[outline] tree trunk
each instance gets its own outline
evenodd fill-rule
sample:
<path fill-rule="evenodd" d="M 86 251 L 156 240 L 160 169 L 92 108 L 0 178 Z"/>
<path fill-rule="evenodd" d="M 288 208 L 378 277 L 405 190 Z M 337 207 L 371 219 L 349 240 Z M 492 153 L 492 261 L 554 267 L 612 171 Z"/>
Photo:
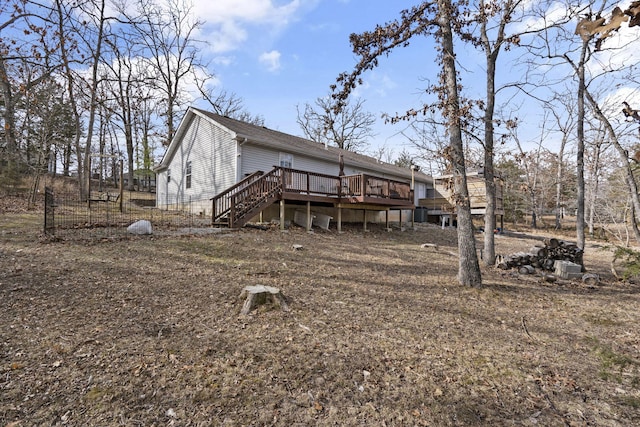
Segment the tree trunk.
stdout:
<path fill-rule="evenodd" d="M 103 35 L 105 23 L 105 0 L 100 1 L 100 13 L 98 25 L 98 31 L 95 50 L 92 56 L 93 63 L 92 68 L 92 79 L 90 91 L 90 99 L 89 116 L 87 130 L 86 143 L 84 149 L 84 171 L 85 175 L 84 180 L 85 190 L 90 188 L 89 182 L 91 178 L 91 163 L 90 159 L 96 112 L 98 105 L 98 73 L 100 66 L 101 49 L 103 40 Z M 84 195 L 88 198 L 89 194 Z"/>
<path fill-rule="evenodd" d="M 19 158 L 18 147 L 15 136 L 15 115 L 13 95 L 9 78 L 7 75 L 4 57 L 0 54 L 0 88 L 4 109 L 3 113 L 4 125 L 4 135 L 6 152 L 7 170 L 0 170 L 4 174 L 11 176 L 17 167 L 17 162 Z"/>
<path fill-rule="evenodd" d="M 556 179 L 557 179 L 555 191 L 556 191 L 555 198 L 555 229 L 558 230 L 561 228 L 562 208 L 563 210 L 562 201 L 562 183 L 564 175 L 564 169 L 563 165 L 564 151 L 566 139 L 563 135 L 563 138 L 560 149 L 558 155 L 558 166 Z"/>
<path fill-rule="evenodd" d="M 494 128 L 493 121 L 495 106 L 495 70 L 499 47 L 492 52 L 488 41 L 485 41 L 485 48 L 487 65 L 486 80 L 486 107 L 484 117 L 484 174 L 486 197 L 486 208 L 484 220 L 485 227 L 484 240 L 484 263 L 489 266 L 495 264 L 495 237 L 493 232 L 496 228 L 496 218 L 495 214 L 496 206 L 496 190 L 494 164 Z M 486 36 L 486 31 L 483 31 L 483 35 Z"/>
<path fill-rule="evenodd" d="M 586 85 L 585 80 L 585 64 L 588 47 L 588 40 L 583 40 L 579 63 L 577 69 L 578 78 L 577 121 L 577 158 L 576 165 L 577 169 L 576 173 L 577 179 L 577 204 L 576 227 L 577 244 L 579 248 L 584 249 L 585 245 L 585 192 L 584 169 L 584 157 L 585 137 L 584 133 L 585 105 L 584 106 Z"/>
<path fill-rule="evenodd" d="M 594 238 L 594 228 L 595 214 L 596 204 L 599 187 L 599 179 L 600 167 L 599 163 L 601 148 L 601 143 L 597 142 L 594 155 L 591 177 L 591 184 L 589 204 L 589 214 L 588 225 L 589 235 Z"/>
<path fill-rule="evenodd" d="M 69 102 L 73 110 L 75 130 L 74 143 L 77 162 L 78 178 L 79 190 L 81 199 L 86 198 L 86 188 L 84 187 L 83 170 L 83 161 L 81 155 L 81 148 L 80 141 L 82 133 L 82 128 L 80 114 L 78 110 L 78 104 L 76 100 L 75 94 L 73 72 L 71 68 L 69 54 L 66 43 L 67 39 L 65 24 L 66 18 L 63 12 L 62 0 L 55 1 L 56 6 L 59 43 L 59 49 L 65 72 L 65 75 L 69 97 Z M 71 162 L 72 146 L 70 141 L 66 148 L 65 157 L 64 172 L 65 176 L 70 176 L 69 170 Z"/>
<path fill-rule="evenodd" d="M 640 211 L 640 197 L 638 194 L 638 188 L 628 156 L 627 152 L 622 146 L 612 125 L 595 100 L 589 91 L 584 88 L 583 92 L 590 104 L 596 116 L 605 127 L 613 145 L 619 153 L 622 167 L 625 169 L 625 180 L 627 184 L 631 198 L 632 204 L 632 223 L 635 239 L 640 244 L 640 231 L 637 225 L 637 216 Z M 584 238 L 584 228 L 583 230 L 583 240 Z"/>
<path fill-rule="evenodd" d="M 451 23 L 451 0 L 438 0 L 438 7 L 439 11 L 438 22 L 441 31 L 442 53 L 443 66 L 442 73 L 445 86 L 444 115 L 448 123 L 447 125 L 450 138 L 449 152 L 454 176 L 454 197 L 458 222 L 457 233 L 458 237 L 459 265 L 458 279 L 461 285 L 479 287 L 482 283 L 481 274 L 477 256 L 475 238 L 473 228 L 467 182 L 460 116 L 459 101 L 453 39 Z"/>
<path fill-rule="evenodd" d="M 534 207 L 532 210 L 531 217 L 531 226 L 533 229 L 537 229 L 537 215 Z"/>
<path fill-rule="evenodd" d="M 125 111 L 123 116 L 126 120 L 124 124 L 125 130 L 125 135 L 128 158 L 129 180 L 128 179 L 127 190 L 130 191 L 134 191 L 134 148 L 133 133 L 131 121 L 131 115 L 129 111 Z"/>

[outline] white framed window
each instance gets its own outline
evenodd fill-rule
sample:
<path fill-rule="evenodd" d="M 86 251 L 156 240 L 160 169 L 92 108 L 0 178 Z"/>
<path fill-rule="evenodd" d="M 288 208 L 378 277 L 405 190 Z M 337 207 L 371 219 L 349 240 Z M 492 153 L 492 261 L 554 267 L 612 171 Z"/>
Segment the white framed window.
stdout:
<path fill-rule="evenodd" d="M 280 153 L 279 154 L 279 163 L 280 167 L 287 168 L 293 168 L 293 155 L 289 153 L 286 153 L 282 152 Z"/>
<path fill-rule="evenodd" d="M 192 180 L 192 162 L 187 160 L 186 165 L 185 171 L 185 176 L 186 188 L 189 189 L 191 188 Z"/>

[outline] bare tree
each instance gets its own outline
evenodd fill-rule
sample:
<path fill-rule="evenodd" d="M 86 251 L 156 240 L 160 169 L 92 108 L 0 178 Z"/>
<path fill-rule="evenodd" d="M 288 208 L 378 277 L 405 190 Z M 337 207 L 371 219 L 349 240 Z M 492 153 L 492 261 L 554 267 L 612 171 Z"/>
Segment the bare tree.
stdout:
<path fill-rule="evenodd" d="M 546 71 L 554 69 L 555 77 L 561 81 L 566 81 L 568 77 L 573 78 L 575 82 L 576 126 L 576 164 L 577 198 L 576 238 L 579 247 L 584 249 L 585 239 L 585 163 L 584 159 L 586 138 L 585 133 L 588 118 L 585 99 L 588 90 L 594 91 L 597 79 L 609 74 L 606 80 L 610 81 L 612 70 L 600 61 L 595 68 L 593 59 L 606 45 L 606 40 L 615 31 L 621 28 L 621 24 L 629 18 L 617 7 L 611 12 L 606 12 L 615 2 L 591 0 L 585 3 L 579 3 L 566 0 L 565 5 L 566 16 L 547 26 L 538 38 L 541 42 L 537 48 L 530 51 L 533 55 L 540 55 Z M 569 65 L 569 75 L 557 77 L 558 70 L 564 66 Z M 542 9 L 549 6 L 548 2 L 541 5 Z"/>
<path fill-rule="evenodd" d="M 307 138 L 317 142 L 338 147 L 348 151 L 361 152 L 367 147 L 369 138 L 373 137 L 372 128 L 375 122 L 375 116 L 364 109 L 364 99 L 358 98 L 346 103 L 337 111 L 335 107 L 337 103 L 331 96 L 316 98 L 313 106 L 306 103 L 301 111 L 299 106 L 296 106 L 297 112 L 297 122 Z"/>
<path fill-rule="evenodd" d="M 56 68 L 56 64 L 49 62 L 49 56 L 50 50 L 47 35 L 46 26 L 50 25 L 51 8 L 46 4 L 25 0 L 11 0 L 0 3 L 0 30 L 9 32 L 13 30 L 22 34 L 21 39 L 0 37 L 0 97 L 2 102 L 3 140 L 0 144 L 0 149 L 4 151 L 4 161 L 0 161 L 0 175 L 12 175 L 12 180 L 19 172 L 25 160 L 21 158 L 20 145 L 16 133 L 16 104 L 24 100 L 23 96 L 49 79 Z M 19 73 L 26 68 L 33 72 Z M 28 76 L 24 81 L 21 77 Z"/>
<path fill-rule="evenodd" d="M 422 153 L 421 159 L 428 164 L 430 173 L 440 175 L 450 173 L 451 166 L 442 155 L 448 144 L 448 140 L 442 131 L 445 123 L 441 120 L 437 120 L 434 114 L 428 113 L 429 115 L 426 119 L 418 118 L 410 123 L 408 129 L 402 132 L 403 136 Z"/>
<path fill-rule="evenodd" d="M 596 217 L 597 203 L 600 198 L 599 195 L 601 176 L 603 165 L 603 156 L 609 146 L 606 140 L 606 134 L 602 125 L 593 131 L 594 136 L 591 142 L 587 147 L 586 153 L 588 177 L 587 194 L 586 200 L 588 209 L 588 216 L 587 223 L 589 235 L 594 238 L 595 230 L 594 224 Z"/>
<path fill-rule="evenodd" d="M 555 230 L 561 229 L 561 223 L 564 207 L 562 199 L 565 173 L 565 150 L 573 132 L 575 127 L 574 114 L 574 105 L 573 101 L 568 94 L 558 94 L 548 103 L 545 106 L 553 117 L 555 125 L 561 136 L 559 149 L 557 155 L 557 164 L 555 190 Z"/>
<path fill-rule="evenodd" d="M 474 37 L 470 34 L 465 35 L 475 44 L 479 45 L 485 54 L 486 72 L 486 89 L 484 111 L 484 136 L 483 140 L 484 154 L 484 162 L 483 166 L 486 192 L 485 230 L 494 230 L 496 226 L 496 175 L 494 165 L 495 152 L 494 130 L 496 95 L 496 86 L 495 82 L 497 62 L 501 50 L 510 45 L 519 43 L 519 34 L 507 35 L 506 30 L 507 25 L 512 22 L 516 11 L 520 6 L 523 0 L 510 0 L 502 2 L 480 0 L 478 7 L 477 19 L 479 23 L 479 38 Z M 487 265 L 493 265 L 495 261 L 495 242 L 493 233 L 487 231 L 484 235 L 484 260 Z M 492 32 L 491 26 L 493 19 L 498 19 Z"/>
<path fill-rule="evenodd" d="M 83 155 L 83 173 L 79 173 L 81 197 L 86 198 L 90 197 L 89 193 L 91 174 L 91 156 L 94 127 L 100 101 L 99 96 L 100 75 L 99 75 L 103 50 L 104 36 L 106 30 L 108 18 L 105 13 L 106 9 L 106 0 L 93 0 L 85 3 L 82 7 L 85 14 L 92 20 L 92 24 L 95 31 L 90 37 L 84 39 L 88 52 L 90 52 L 91 69 L 91 74 L 88 87 L 89 91 L 88 96 L 89 102 L 87 130 Z M 80 150 L 78 150 L 78 156 L 80 156 Z"/>
<path fill-rule="evenodd" d="M 201 95 L 210 106 L 216 114 L 236 119 L 259 126 L 264 126 L 264 118 L 259 115 L 253 115 L 245 108 L 243 99 L 234 93 L 223 90 L 215 91 L 215 88 L 208 87 L 206 84 L 206 79 L 198 79 L 196 82 Z"/>
<path fill-rule="evenodd" d="M 586 98 L 595 116 L 603 125 L 613 145 L 619 153 L 622 161 L 627 171 L 626 181 L 631 195 L 633 211 L 632 223 L 636 240 L 640 243 L 640 231 L 637 225 L 637 214 L 640 214 L 640 199 L 638 195 L 638 187 L 629 162 L 628 153 L 623 147 L 610 121 L 603 111 L 593 94 L 592 84 L 587 79 L 585 70 L 589 61 L 594 54 L 602 49 L 602 44 L 611 33 L 621 28 L 622 23 L 630 20 L 619 7 L 615 7 L 610 15 L 602 16 L 603 12 L 608 5 L 606 1 L 601 1 L 599 7 L 595 8 L 596 1 L 589 4 L 588 13 L 579 21 L 575 33 L 581 38 L 581 46 L 578 60 L 574 60 L 568 54 L 564 55 L 565 60 L 574 70 L 578 78 L 578 113 L 577 124 L 578 146 L 577 168 L 578 172 L 578 216 L 576 225 L 578 246 L 584 248 L 585 213 L 584 204 L 585 184 L 584 177 L 585 123 L 585 100 Z M 591 42 L 595 39 L 595 50 L 592 50 Z"/>
<path fill-rule="evenodd" d="M 139 36 L 139 40 L 143 47 L 143 55 L 154 72 L 152 81 L 156 83 L 155 87 L 162 95 L 163 116 L 165 121 L 166 132 L 163 144 L 168 145 L 174 135 L 178 118 L 185 103 L 185 79 L 194 77 L 195 70 L 203 67 L 200 58 L 195 33 L 202 26 L 202 22 L 193 18 L 192 11 L 193 7 L 189 0 L 168 0 L 165 7 L 161 7 L 158 3 L 151 0 L 137 0 L 137 16 L 129 18 Z"/>
<path fill-rule="evenodd" d="M 430 92 L 438 94 L 438 101 L 433 105 L 409 110 L 401 119 L 409 119 L 434 108 L 440 111 L 445 120 L 449 143 L 444 153 L 451 165 L 454 177 L 454 197 L 458 222 L 458 244 L 459 258 L 458 279 L 460 284 L 468 286 L 481 286 L 482 280 L 476 250 L 467 184 L 464 148 L 462 134 L 460 100 L 458 89 L 452 26 L 460 24 L 462 18 L 459 14 L 459 5 L 448 0 L 440 0 L 433 2 L 422 2 L 418 5 L 402 11 L 400 19 L 393 21 L 361 34 L 352 34 L 350 38 L 354 52 L 360 59 L 352 72 L 341 74 L 338 78 L 339 89 L 335 86 L 334 99 L 338 101 L 337 110 L 345 105 L 349 95 L 361 80 L 363 73 L 376 67 L 381 56 L 389 55 L 392 50 L 398 47 L 405 47 L 414 36 L 434 36 L 438 42 L 441 69 L 439 86 L 430 88 Z"/>
<path fill-rule="evenodd" d="M 640 196 L 638 193 L 638 187 L 629 156 L 628 150 L 625 149 L 616 131 L 611 122 L 597 101 L 588 88 L 585 88 L 584 95 L 592 108 L 595 116 L 602 124 L 608 136 L 610 141 L 619 154 L 620 163 L 625 172 L 625 179 L 629 192 L 631 198 L 633 214 L 631 218 L 631 222 L 636 240 L 640 244 L 640 230 L 638 227 L 638 220 L 637 216 L 640 215 Z"/>
<path fill-rule="evenodd" d="M 511 135 L 516 144 L 519 153 L 514 156 L 516 160 L 523 169 L 525 173 L 525 182 L 522 186 L 522 191 L 526 193 L 529 197 L 529 203 L 531 214 L 531 227 L 535 229 L 538 225 L 538 194 L 539 190 L 538 185 L 540 174 L 540 167 L 543 150 L 543 142 L 546 136 L 543 128 L 536 149 L 528 152 L 524 149 L 517 132 L 517 126 L 511 126 Z M 546 123 L 543 119 L 543 125 Z"/>
<path fill-rule="evenodd" d="M 127 164 L 129 175 L 127 187 L 131 192 L 134 188 L 135 160 L 135 133 L 136 116 L 139 112 L 138 105 L 145 101 L 139 96 L 150 77 L 145 68 L 136 57 L 133 36 L 123 31 L 116 34 L 112 34 L 105 38 L 105 43 L 109 50 L 108 56 L 105 51 L 106 58 L 104 66 L 108 71 L 105 84 L 109 99 L 113 101 L 110 109 L 124 137 L 127 155 Z"/>

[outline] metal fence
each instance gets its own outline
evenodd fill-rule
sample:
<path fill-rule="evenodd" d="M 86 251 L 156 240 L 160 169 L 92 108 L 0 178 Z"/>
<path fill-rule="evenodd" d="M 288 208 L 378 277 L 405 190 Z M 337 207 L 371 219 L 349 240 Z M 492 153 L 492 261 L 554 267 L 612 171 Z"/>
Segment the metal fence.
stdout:
<path fill-rule="evenodd" d="M 155 208 L 155 195 L 151 193 L 130 192 L 126 190 L 123 194 L 102 192 L 93 194 L 88 200 L 82 201 L 77 193 L 57 192 L 47 186 L 45 190 L 44 234 L 67 237 L 71 236 L 84 237 L 107 237 L 126 234 L 128 226 L 140 220 L 146 220 L 150 221 L 154 229 L 159 231 L 211 227 L 211 217 L 204 214 L 198 207 L 211 201 L 193 200 L 182 201 L 179 206 L 165 206 L 161 209 Z"/>

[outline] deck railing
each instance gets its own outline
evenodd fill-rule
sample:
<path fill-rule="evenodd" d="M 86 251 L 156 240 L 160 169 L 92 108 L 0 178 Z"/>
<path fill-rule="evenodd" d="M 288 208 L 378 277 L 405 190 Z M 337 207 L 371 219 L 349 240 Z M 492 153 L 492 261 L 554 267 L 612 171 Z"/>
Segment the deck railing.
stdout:
<path fill-rule="evenodd" d="M 280 168 L 282 172 L 283 187 L 285 192 L 294 192 L 302 194 L 328 196 L 335 196 L 336 197 L 340 195 L 340 177 L 317 173 L 286 168 Z"/>
<path fill-rule="evenodd" d="M 404 182 L 383 178 L 363 174 L 342 177 L 342 195 L 347 196 L 360 196 L 374 198 L 397 199 L 399 200 L 412 201 L 412 192 L 409 184 Z"/>
<path fill-rule="evenodd" d="M 251 175 L 221 194 L 213 198 L 213 223 L 220 223 L 225 222 L 231 227 L 241 227 L 253 216 L 286 193 L 296 193 L 308 196 L 316 196 L 333 198 L 337 199 L 355 197 L 360 201 L 371 202 L 371 198 L 413 201 L 413 195 L 408 183 L 363 174 L 339 177 L 325 174 L 280 167 L 275 168 L 266 174 L 258 172 Z"/>

